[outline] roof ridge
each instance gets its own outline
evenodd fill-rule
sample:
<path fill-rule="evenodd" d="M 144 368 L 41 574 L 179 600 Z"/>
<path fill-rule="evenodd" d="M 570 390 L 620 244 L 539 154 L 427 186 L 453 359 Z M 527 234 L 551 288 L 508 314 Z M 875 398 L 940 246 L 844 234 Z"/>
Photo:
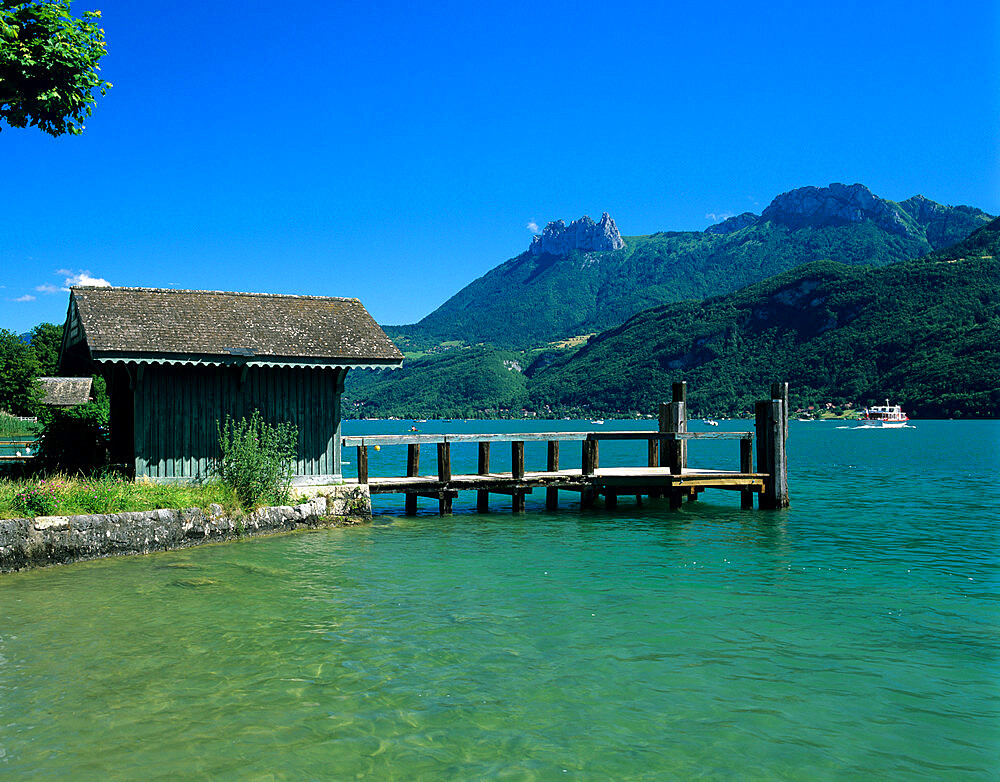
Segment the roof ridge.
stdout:
<path fill-rule="evenodd" d="M 300 299 L 347 301 L 361 302 L 357 297 L 348 297 L 271 293 L 212 290 L 181 289 L 173 288 L 158 288 L 135 286 L 71 286 L 70 291 L 83 290 L 89 291 L 96 290 L 134 291 L 161 293 L 210 294 L 236 296 L 247 296 L 267 298 Z"/>

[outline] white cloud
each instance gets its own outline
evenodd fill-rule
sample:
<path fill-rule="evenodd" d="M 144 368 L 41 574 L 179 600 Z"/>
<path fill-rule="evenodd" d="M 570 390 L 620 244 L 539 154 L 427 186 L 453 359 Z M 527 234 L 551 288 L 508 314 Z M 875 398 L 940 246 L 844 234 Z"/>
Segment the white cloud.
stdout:
<path fill-rule="evenodd" d="M 542 232 L 536 222 L 532 218 L 526 225 L 527 230 L 528 230 L 534 234 L 538 234 Z"/>
<path fill-rule="evenodd" d="M 25 294 L 24 296 L 18 297 L 13 300 L 16 302 L 28 302 L 33 301 L 37 298 L 30 294 Z"/>
<path fill-rule="evenodd" d="M 65 281 L 66 288 L 74 286 L 110 287 L 111 283 L 102 278 L 97 278 L 90 276 L 89 270 L 85 270 L 69 276 Z"/>
<path fill-rule="evenodd" d="M 44 283 L 35 287 L 35 291 L 46 294 L 56 294 L 68 292 L 71 286 L 84 286 L 105 287 L 110 286 L 109 282 L 102 278 L 93 277 L 89 270 L 80 270 L 75 272 L 70 269 L 58 269 L 54 274 L 64 277 L 63 285 L 59 286 L 49 283 Z"/>
<path fill-rule="evenodd" d="M 709 212 L 705 214 L 705 218 L 711 220 L 716 223 L 721 222 L 729 218 L 734 216 L 734 213 L 729 212 L 725 212 L 717 213 Z"/>

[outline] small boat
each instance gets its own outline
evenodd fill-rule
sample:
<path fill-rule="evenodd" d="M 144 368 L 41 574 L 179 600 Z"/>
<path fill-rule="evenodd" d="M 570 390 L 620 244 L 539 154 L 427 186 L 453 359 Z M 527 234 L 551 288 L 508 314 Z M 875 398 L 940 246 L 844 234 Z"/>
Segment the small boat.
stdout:
<path fill-rule="evenodd" d="M 603 425 L 605 423 L 604 419 L 598 419 L 590 421 L 591 424 L 599 425 Z"/>
<path fill-rule="evenodd" d="M 871 426 L 883 428 L 900 428 L 906 426 L 909 420 L 899 405 L 890 405 L 888 398 L 883 406 L 872 406 L 863 410 L 858 422 L 862 426 Z"/>
<path fill-rule="evenodd" d="M 719 422 L 715 420 L 708 418 L 704 419 L 703 420 L 703 424 L 704 423 L 710 426 L 718 426 Z"/>

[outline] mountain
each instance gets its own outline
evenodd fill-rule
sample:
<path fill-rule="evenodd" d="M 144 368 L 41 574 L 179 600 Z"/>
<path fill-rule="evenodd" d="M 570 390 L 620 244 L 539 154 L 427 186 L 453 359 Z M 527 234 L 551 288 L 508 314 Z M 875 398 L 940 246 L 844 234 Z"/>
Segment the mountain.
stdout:
<path fill-rule="evenodd" d="M 861 267 L 827 261 L 813 262 L 728 295 L 664 305 L 642 312 L 618 327 L 595 336 L 575 354 L 529 368 L 531 407 L 545 404 L 584 408 L 595 412 L 652 411 L 675 380 L 689 380 L 689 402 L 695 414 L 730 414 L 750 409 L 755 394 L 771 380 L 790 380 L 797 405 L 891 400 L 918 417 L 1000 417 L 1000 220 L 994 220 L 958 244 L 920 259 L 883 268 Z"/>
<path fill-rule="evenodd" d="M 731 292 L 813 260 L 832 260 L 847 264 L 883 266 L 924 255 L 956 242 L 991 220 L 985 212 L 968 206 L 947 207 L 918 195 L 899 203 L 880 198 L 863 185 L 833 184 L 826 188 L 805 187 L 777 196 L 761 214 L 745 213 L 700 232 L 663 232 L 647 236 L 621 237 L 613 219 L 605 213 L 598 224 L 586 217 L 566 225 L 561 221 L 551 222 L 529 248 L 468 285 L 417 324 L 385 327 L 404 351 L 425 350 L 448 340 L 466 344 L 487 343 L 506 349 L 528 349 L 553 341 L 612 328 L 644 309 L 674 301 L 703 298 Z"/>
<path fill-rule="evenodd" d="M 345 417 L 467 418 L 488 416 L 492 418 L 507 417 L 513 410 L 517 415 L 528 404 L 527 377 L 523 374 L 528 362 L 524 355 L 484 346 L 469 346 L 404 362 L 403 368 L 391 370 L 371 370 L 357 369 L 349 373 L 343 403 Z"/>

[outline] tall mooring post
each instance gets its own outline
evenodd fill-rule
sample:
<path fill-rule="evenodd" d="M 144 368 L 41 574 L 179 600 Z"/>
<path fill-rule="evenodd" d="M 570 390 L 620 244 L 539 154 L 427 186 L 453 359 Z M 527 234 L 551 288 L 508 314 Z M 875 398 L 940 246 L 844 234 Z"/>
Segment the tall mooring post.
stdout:
<path fill-rule="evenodd" d="M 789 507 L 789 501 L 786 442 L 788 429 L 789 392 L 787 382 L 772 383 L 770 391 L 770 399 L 757 402 L 755 406 L 755 425 L 757 445 L 757 472 L 768 474 L 764 484 L 764 491 L 759 497 L 759 508 L 774 509 Z"/>
<path fill-rule="evenodd" d="M 674 433 L 687 432 L 687 414 L 686 410 L 687 390 L 687 385 L 686 381 L 672 383 L 672 403 L 661 403 L 659 410 L 659 431 L 665 433 L 669 432 Z M 682 440 L 663 441 L 660 447 L 660 466 L 670 467 L 673 474 L 680 474 L 687 465 L 687 442 Z"/>
<path fill-rule="evenodd" d="M 659 431 L 665 433 L 678 433 L 687 431 L 687 413 L 686 409 L 687 393 L 687 385 L 686 381 L 672 383 L 672 403 L 661 403 L 659 411 Z M 680 475 L 687 466 L 687 443 L 683 440 L 666 440 L 661 443 L 659 457 L 661 467 L 669 467 L 672 475 Z M 671 507 L 676 508 L 680 506 L 682 497 L 679 489 L 671 489 L 669 498 Z"/>

